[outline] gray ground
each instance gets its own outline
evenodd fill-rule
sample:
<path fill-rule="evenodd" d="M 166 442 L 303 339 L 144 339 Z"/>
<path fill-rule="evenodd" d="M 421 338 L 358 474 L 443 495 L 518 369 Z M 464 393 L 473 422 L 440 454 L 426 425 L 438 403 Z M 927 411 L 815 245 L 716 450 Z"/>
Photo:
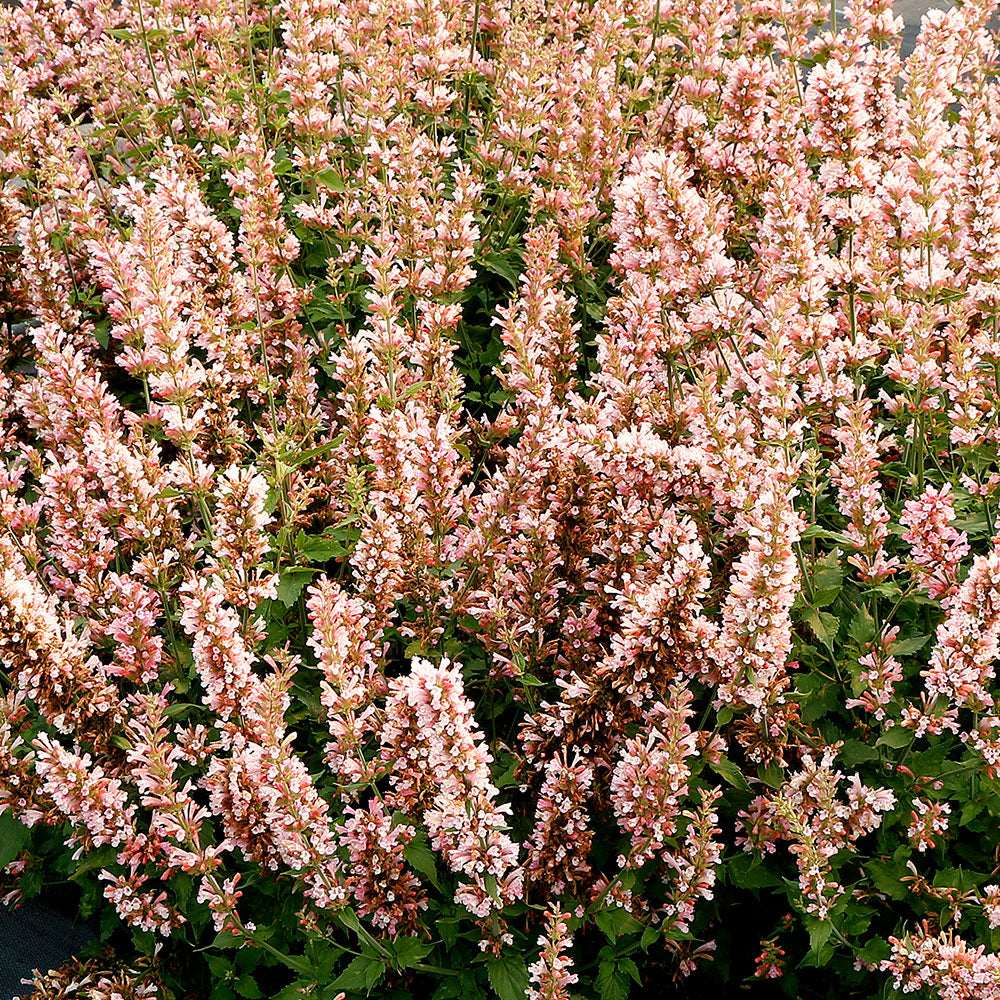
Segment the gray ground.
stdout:
<path fill-rule="evenodd" d="M 75 924 L 51 906 L 40 900 L 30 900 L 14 912 L 0 905 L 0 999 L 9 1000 L 31 993 L 31 987 L 21 985 L 21 979 L 30 977 L 33 969 L 45 972 L 60 966 L 94 937 L 93 932 L 85 925 Z"/>

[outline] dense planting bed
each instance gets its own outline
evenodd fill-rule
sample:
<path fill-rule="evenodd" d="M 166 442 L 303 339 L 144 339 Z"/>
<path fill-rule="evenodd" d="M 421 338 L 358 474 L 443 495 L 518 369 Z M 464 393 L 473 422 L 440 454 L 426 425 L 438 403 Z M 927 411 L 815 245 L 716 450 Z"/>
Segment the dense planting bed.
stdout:
<path fill-rule="evenodd" d="M 8 904 L 54 892 L 96 930 L 77 960 L 35 982 L 36 998 L 314 998 L 600 1000 L 669 996 L 1000 998 L 1000 722 L 993 693 L 1000 632 L 1000 83 L 986 0 L 929 15 L 906 63 L 889 3 L 873 0 L 838 14 L 810 0 L 513 0 L 232 0 L 43 0 L 0 12 L 0 884 Z"/>

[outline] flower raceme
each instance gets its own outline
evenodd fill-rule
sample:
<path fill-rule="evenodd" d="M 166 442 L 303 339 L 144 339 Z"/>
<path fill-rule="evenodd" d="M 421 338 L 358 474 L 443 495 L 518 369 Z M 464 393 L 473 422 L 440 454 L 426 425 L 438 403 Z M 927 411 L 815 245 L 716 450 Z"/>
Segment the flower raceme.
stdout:
<path fill-rule="evenodd" d="M 374 991 L 447 1000 L 624 1000 L 692 975 L 705 995 L 758 979 L 795 997 L 825 997 L 830 972 L 845 997 L 896 988 L 946 999 L 996 996 L 1000 731 L 995 678 L 1000 632 L 1000 335 L 1000 85 L 991 0 L 930 13 L 908 57 L 889 0 L 835 6 L 815 0 L 699 3 L 688 0 L 377 0 L 27 0 L 0 13 L 0 888 L 11 902 L 52 884 L 79 886 L 81 912 L 98 917 L 119 958 L 91 957 L 36 979 L 36 996 L 340 996 Z"/>

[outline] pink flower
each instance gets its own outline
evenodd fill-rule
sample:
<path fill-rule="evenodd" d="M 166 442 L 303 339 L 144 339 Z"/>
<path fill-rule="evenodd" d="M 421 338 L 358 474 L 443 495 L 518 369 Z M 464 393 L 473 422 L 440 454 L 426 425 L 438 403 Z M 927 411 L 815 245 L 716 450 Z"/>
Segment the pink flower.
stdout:
<path fill-rule="evenodd" d="M 546 914 L 546 931 L 537 939 L 541 950 L 537 961 L 528 968 L 531 983 L 526 992 L 527 1000 L 570 1000 L 569 987 L 579 981 L 578 976 L 570 971 L 574 964 L 567 953 L 574 938 L 568 931 L 568 922 L 570 915 L 552 907 Z"/>
<path fill-rule="evenodd" d="M 460 666 L 445 659 L 436 668 L 428 661 L 415 658 L 409 675 L 390 681 L 382 739 L 382 758 L 392 770 L 390 803 L 407 814 L 422 816 L 433 844 L 452 870 L 469 880 L 459 884 L 455 899 L 480 917 L 521 896 L 523 875 L 517 861 L 517 847 L 503 831 L 508 808 L 496 804 L 497 790 L 490 778 L 489 765 L 492 761 L 472 715 L 472 703 L 465 698 Z"/>
<path fill-rule="evenodd" d="M 616 816 L 622 829 L 631 835 L 631 851 L 626 858 L 619 859 L 619 864 L 639 866 L 661 853 L 669 851 L 683 801 L 687 794 L 690 771 L 687 759 L 696 753 L 696 738 L 686 721 L 692 713 L 688 706 L 692 698 L 689 689 L 677 686 L 671 690 L 669 702 L 658 705 L 649 714 L 648 728 L 644 734 L 627 740 L 611 777 L 610 790 Z"/>

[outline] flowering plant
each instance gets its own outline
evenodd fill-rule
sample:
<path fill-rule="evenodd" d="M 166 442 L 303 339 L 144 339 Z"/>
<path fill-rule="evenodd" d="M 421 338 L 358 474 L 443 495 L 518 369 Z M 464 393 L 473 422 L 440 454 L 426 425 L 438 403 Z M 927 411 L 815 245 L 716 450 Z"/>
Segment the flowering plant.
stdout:
<path fill-rule="evenodd" d="M 8 904 L 58 884 L 115 949 L 36 979 L 36 996 L 393 997 L 626 1000 L 668 983 L 699 996 L 738 982 L 794 997 L 1000 997 L 1000 720 L 993 691 L 1000 633 L 1000 331 L 1000 84 L 989 0 L 931 13 L 905 62 L 889 0 L 834 6 L 814 0 L 512 0 L 27 0 L 0 16 L 0 822 L 2 885 Z"/>

